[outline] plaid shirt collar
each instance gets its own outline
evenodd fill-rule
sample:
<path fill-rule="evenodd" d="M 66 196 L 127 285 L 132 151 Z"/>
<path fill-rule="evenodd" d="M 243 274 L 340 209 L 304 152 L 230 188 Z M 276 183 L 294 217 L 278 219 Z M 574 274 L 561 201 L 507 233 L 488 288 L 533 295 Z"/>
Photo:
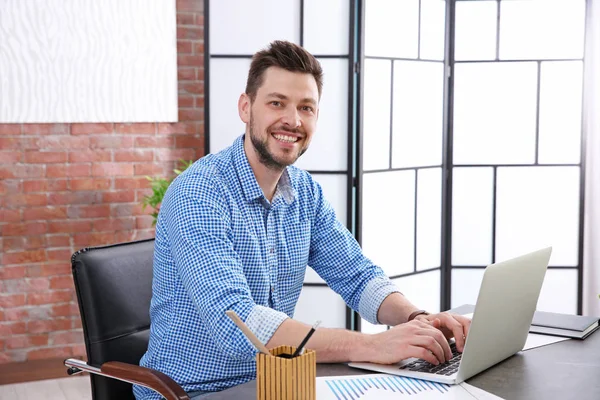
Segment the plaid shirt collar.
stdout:
<path fill-rule="evenodd" d="M 243 191 L 245 200 L 249 203 L 262 199 L 266 200 L 263 192 L 258 183 L 251 167 L 244 149 L 244 141 L 245 135 L 240 135 L 235 141 L 232 147 L 233 153 L 233 164 L 238 176 L 239 181 Z M 278 183 L 272 203 L 274 204 L 280 196 L 289 205 L 296 199 L 296 192 L 292 178 L 288 171 L 288 167 L 286 167 Z"/>

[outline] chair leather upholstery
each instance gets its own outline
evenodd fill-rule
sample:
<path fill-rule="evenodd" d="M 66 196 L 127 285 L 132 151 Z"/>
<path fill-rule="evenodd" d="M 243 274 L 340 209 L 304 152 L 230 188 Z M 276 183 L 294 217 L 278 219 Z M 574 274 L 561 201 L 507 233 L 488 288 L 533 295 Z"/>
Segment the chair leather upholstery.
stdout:
<path fill-rule="evenodd" d="M 154 239 L 102 247 L 83 249 L 72 256 L 72 269 L 82 322 L 86 349 L 89 365 L 99 368 L 105 361 L 118 361 L 138 365 L 140 359 L 147 349 L 150 323 L 149 310 L 152 292 L 152 274 Z M 93 400 L 134 399 L 132 385 L 118 380 L 95 375 L 90 375 Z"/>

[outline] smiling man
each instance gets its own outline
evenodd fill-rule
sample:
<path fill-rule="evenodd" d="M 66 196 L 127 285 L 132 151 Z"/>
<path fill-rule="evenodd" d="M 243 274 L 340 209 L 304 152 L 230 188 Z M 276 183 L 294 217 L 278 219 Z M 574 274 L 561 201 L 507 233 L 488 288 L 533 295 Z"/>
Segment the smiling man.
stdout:
<path fill-rule="evenodd" d="M 317 125 L 323 76 L 319 62 L 303 48 L 288 42 L 278 41 L 253 56 L 245 91 L 238 100 L 238 112 L 247 129 L 229 148 L 198 160 L 172 183 L 166 194 L 158 217 L 154 256 L 154 274 L 149 347 L 139 364 L 160 371 L 170 376 L 195 398 L 254 379 L 256 372 L 255 356 L 257 351 L 224 312 L 233 309 L 267 348 L 299 344 L 311 327 L 293 319 L 294 310 L 301 291 L 307 265 L 311 266 L 346 303 L 368 321 L 394 326 L 385 332 L 371 335 L 339 329 L 318 328 L 306 346 L 316 350 L 318 362 L 364 362 L 394 363 L 410 357 L 418 357 L 435 364 L 449 360 L 451 353 L 447 338 L 455 336 L 458 350 L 462 351 L 470 323 L 468 319 L 447 313 L 430 315 L 411 304 L 377 266 L 364 256 L 352 235 L 337 219 L 321 188 L 308 173 L 291 165 L 308 149 Z M 133 390 L 138 399 L 160 399 L 159 395 L 137 385 Z"/>

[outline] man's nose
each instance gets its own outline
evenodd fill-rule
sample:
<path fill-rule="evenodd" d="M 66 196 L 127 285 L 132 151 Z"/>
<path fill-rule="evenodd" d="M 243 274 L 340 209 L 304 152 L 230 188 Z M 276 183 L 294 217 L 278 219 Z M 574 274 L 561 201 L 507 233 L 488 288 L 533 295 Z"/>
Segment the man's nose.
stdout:
<path fill-rule="evenodd" d="M 286 109 L 282 119 L 282 122 L 287 126 L 294 129 L 299 127 L 301 123 L 298 111 L 294 108 L 290 107 Z"/>

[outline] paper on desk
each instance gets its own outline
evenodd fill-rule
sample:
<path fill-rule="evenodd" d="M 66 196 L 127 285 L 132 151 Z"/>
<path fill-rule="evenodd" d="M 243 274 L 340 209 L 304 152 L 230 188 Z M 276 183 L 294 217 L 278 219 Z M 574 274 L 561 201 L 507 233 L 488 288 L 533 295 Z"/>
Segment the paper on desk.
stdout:
<path fill-rule="evenodd" d="M 458 385 L 448 385 L 416 379 L 386 374 L 369 374 L 365 375 L 356 375 L 321 377 L 316 378 L 317 399 L 322 400 L 370 400 L 376 400 L 397 399 L 401 397 L 408 397 L 424 399 L 467 400 L 504 400 L 499 397 L 466 383 Z"/>
<path fill-rule="evenodd" d="M 481 389 L 471 385 L 465 382 L 464 382 L 459 385 L 462 387 L 478 400 L 502 400 L 504 399 L 500 397 L 485 391 Z"/>
<path fill-rule="evenodd" d="M 563 341 L 569 340 L 569 338 L 554 336 L 538 334 L 533 333 L 529 333 L 523 351 Z M 474 313 L 464 314 L 465 317 L 472 318 L 473 314 Z"/>
<path fill-rule="evenodd" d="M 478 394 L 473 394 L 461 385 L 450 385 L 385 374 L 369 374 L 365 375 L 358 375 L 323 377 L 316 378 L 317 399 L 322 400 L 377 400 L 396 399 L 406 397 L 424 399 L 465 400 L 491 400 L 496 397 L 480 397 L 482 392 L 487 395 L 488 393 L 477 388 L 473 392 Z"/>
<path fill-rule="evenodd" d="M 545 335 L 532 333 L 529 333 L 525 346 L 524 345 L 523 351 L 538 347 L 539 347 L 571 339 L 569 338 L 561 337 Z"/>

